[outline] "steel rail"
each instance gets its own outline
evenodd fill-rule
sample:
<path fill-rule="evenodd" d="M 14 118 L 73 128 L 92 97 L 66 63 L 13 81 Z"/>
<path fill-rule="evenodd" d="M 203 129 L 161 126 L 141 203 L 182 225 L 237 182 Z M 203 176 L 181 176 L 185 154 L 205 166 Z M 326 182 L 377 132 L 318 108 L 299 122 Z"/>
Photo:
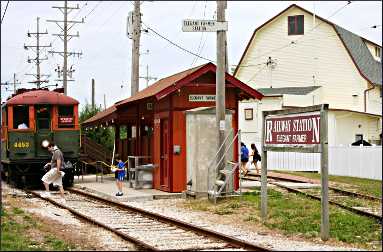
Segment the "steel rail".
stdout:
<path fill-rule="evenodd" d="M 57 202 L 49 198 L 45 198 L 41 197 L 39 193 L 29 190 L 25 190 L 26 192 L 34 195 L 42 199 L 46 200 L 55 205 L 61 208 L 63 208 L 67 210 L 76 216 L 93 224 L 95 224 L 104 228 L 110 231 L 111 231 L 124 239 L 129 241 L 137 245 L 137 246 L 146 250 L 155 251 L 159 251 L 158 249 L 152 246 L 126 234 L 113 228 L 106 225 L 105 224 L 87 216 L 71 208 Z"/>
<path fill-rule="evenodd" d="M 356 197 L 365 198 L 370 200 L 381 201 L 382 199 L 371 195 L 361 194 L 362 193 L 353 192 L 341 189 L 336 187 L 330 186 L 329 185 L 329 189 L 333 190 L 340 193 L 347 195 L 356 196 Z M 266 176 L 269 178 L 287 181 L 295 182 L 314 183 L 306 180 L 301 180 L 292 178 L 288 178 L 270 175 Z M 260 177 L 260 175 L 254 174 L 247 174 L 247 176 Z M 320 183 L 320 181 L 317 182 Z"/>
<path fill-rule="evenodd" d="M 329 200 L 329 203 L 340 207 L 358 214 L 361 215 L 376 219 L 378 221 L 381 223 L 382 223 L 382 216 L 377 215 L 373 213 L 367 212 L 362 210 L 347 206 L 331 200 Z M 278 183 L 274 182 L 267 182 L 274 185 L 285 189 L 291 192 L 297 193 L 313 199 L 321 201 L 321 197 L 316 196 L 302 191 L 297 189 L 282 185 Z M 258 181 L 257 179 L 249 178 L 244 178 L 250 180 L 254 180 Z"/>
<path fill-rule="evenodd" d="M 161 222 L 174 225 L 187 230 L 191 230 L 197 233 L 205 235 L 210 237 L 228 242 L 230 246 L 236 247 L 240 247 L 248 250 L 255 251 L 272 251 L 272 250 L 234 237 L 229 236 L 225 234 L 214 231 L 201 227 L 196 226 L 186 222 L 169 217 L 148 211 L 135 207 L 126 205 L 116 201 L 106 199 L 101 197 L 78 189 L 73 188 L 69 188 L 66 190 L 83 195 L 112 205 L 117 206 L 123 209 L 132 211 L 146 216 L 154 219 Z"/>

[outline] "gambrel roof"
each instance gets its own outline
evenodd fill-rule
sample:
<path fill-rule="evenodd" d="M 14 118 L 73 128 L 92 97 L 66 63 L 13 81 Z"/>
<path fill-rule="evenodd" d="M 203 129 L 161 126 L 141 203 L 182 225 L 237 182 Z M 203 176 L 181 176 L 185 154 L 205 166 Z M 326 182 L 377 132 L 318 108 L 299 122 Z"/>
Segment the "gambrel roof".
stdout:
<path fill-rule="evenodd" d="M 353 33 L 321 17 L 316 15 L 316 19 L 317 18 L 327 23 L 333 27 L 346 49 L 356 67 L 361 75 L 369 82 L 376 85 L 382 85 L 382 63 L 375 60 L 371 54 L 365 42 L 368 42 L 380 48 L 382 47 L 371 41 Z M 295 4 L 292 4 L 284 10 L 257 28 L 255 30 L 233 74 L 235 76 L 238 70 L 241 66 L 241 64 L 254 38 L 257 31 L 278 17 L 285 12 L 294 7 L 298 8 L 303 11 L 312 15 L 313 13 Z"/>
<path fill-rule="evenodd" d="M 366 78 L 373 84 L 382 85 L 382 63 L 375 60 L 364 42 L 362 37 L 359 36 L 339 26 L 334 24 L 334 27 L 340 37 L 346 48 L 349 52 L 354 62 L 357 66 L 362 75 Z"/>

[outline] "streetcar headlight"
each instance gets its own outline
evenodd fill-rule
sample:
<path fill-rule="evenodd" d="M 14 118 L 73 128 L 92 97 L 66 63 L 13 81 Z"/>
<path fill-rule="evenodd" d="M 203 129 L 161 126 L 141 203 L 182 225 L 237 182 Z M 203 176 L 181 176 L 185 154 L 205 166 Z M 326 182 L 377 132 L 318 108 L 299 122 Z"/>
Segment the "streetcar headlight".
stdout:
<path fill-rule="evenodd" d="M 41 145 L 43 148 L 47 148 L 49 144 L 49 141 L 47 140 L 43 140 L 41 144 Z"/>

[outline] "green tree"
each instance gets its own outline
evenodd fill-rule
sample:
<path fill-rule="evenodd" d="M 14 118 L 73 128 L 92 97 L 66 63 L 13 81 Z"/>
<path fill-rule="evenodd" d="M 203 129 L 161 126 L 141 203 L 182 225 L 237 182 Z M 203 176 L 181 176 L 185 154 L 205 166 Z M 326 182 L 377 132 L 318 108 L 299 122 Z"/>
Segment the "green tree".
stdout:
<path fill-rule="evenodd" d="M 105 127 L 99 126 L 96 128 L 94 128 L 90 130 L 85 131 L 85 130 L 82 131 L 85 135 L 94 141 L 100 144 L 101 144 L 107 148 L 111 151 L 113 151 L 114 136 L 115 132 L 113 127 Z M 87 103 L 81 110 L 80 113 L 79 119 L 80 123 L 81 123 L 92 117 L 101 111 L 100 107 L 95 106 L 93 109 L 91 105 Z"/>

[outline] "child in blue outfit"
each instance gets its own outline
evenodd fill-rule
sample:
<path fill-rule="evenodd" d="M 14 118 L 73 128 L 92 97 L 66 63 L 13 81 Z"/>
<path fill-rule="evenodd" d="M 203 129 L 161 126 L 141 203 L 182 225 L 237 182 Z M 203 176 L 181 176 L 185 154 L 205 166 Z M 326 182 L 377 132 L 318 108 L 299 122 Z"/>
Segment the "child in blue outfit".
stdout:
<path fill-rule="evenodd" d="M 117 159 L 118 163 L 117 165 L 117 169 L 115 173 L 116 173 L 116 184 L 118 189 L 118 193 L 117 191 L 116 196 L 122 196 L 123 194 L 122 190 L 124 178 L 125 176 L 125 164 L 121 159 Z"/>
<path fill-rule="evenodd" d="M 245 177 L 248 173 L 247 164 L 249 160 L 249 152 L 246 146 L 242 141 L 241 144 L 241 167 L 240 167 L 244 175 Z"/>

